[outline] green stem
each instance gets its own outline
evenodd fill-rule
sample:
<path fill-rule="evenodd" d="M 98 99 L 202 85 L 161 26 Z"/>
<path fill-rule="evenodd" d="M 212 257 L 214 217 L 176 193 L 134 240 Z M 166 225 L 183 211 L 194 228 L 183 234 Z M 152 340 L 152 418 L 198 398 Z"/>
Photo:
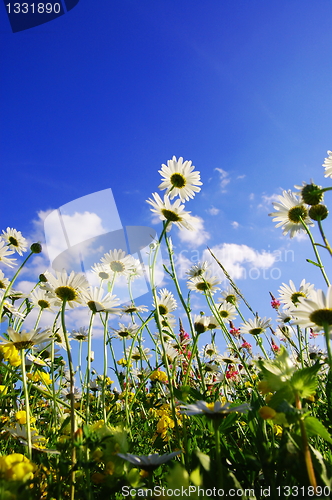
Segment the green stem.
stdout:
<path fill-rule="evenodd" d="M 30 414 L 29 395 L 27 383 L 26 371 L 25 366 L 25 350 L 23 349 L 22 348 L 20 352 L 21 356 L 21 362 L 22 378 L 24 393 L 25 403 L 26 419 L 27 441 L 27 447 L 28 457 L 31 461 L 32 455 L 31 435 L 30 420 Z"/>
<path fill-rule="evenodd" d="M 67 352 L 68 364 L 69 368 L 70 386 L 70 406 L 71 410 L 70 413 L 71 435 L 71 443 L 72 447 L 71 458 L 71 469 L 70 492 L 70 500 L 75 500 L 75 476 L 76 454 L 75 437 L 76 429 L 75 406 L 74 390 L 75 386 L 75 375 L 70 346 L 65 321 L 65 316 L 66 300 L 63 300 L 61 312 L 61 318 L 62 328 L 65 340 Z"/>
<path fill-rule="evenodd" d="M 324 333 L 327 350 L 329 362 L 329 366 L 331 370 L 332 367 L 332 355 L 331 346 L 329 329 L 330 329 L 329 325 L 327 323 L 323 325 L 324 329 Z"/>
<path fill-rule="evenodd" d="M 327 250 L 328 250 L 331 256 L 332 256 L 332 249 L 330 246 L 328 241 L 326 237 L 322 226 L 322 222 L 320 218 L 317 218 L 317 221 L 319 229 L 321 235 Z"/>
<path fill-rule="evenodd" d="M 308 227 L 302 218 L 301 217 L 299 218 L 304 228 L 308 235 L 312 245 L 318 264 L 327 285 L 327 286 L 331 286 L 329 280 L 327 276 L 318 251 L 317 249 L 317 245 L 316 245 L 312 235 Z"/>
<path fill-rule="evenodd" d="M 10 282 L 2 298 L 0 305 L 0 319 L 2 316 L 3 309 L 5 298 L 8 296 L 11 289 L 21 270 L 29 259 L 34 253 L 35 252 L 31 252 L 26 258 L 16 272 L 14 276 Z"/>

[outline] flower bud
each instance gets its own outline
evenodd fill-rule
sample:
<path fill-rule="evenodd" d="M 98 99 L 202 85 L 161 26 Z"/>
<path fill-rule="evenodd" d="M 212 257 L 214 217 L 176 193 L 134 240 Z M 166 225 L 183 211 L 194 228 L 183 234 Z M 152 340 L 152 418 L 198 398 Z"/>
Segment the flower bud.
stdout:
<path fill-rule="evenodd" d="M 328 215 L 328 210 L 326 206 L 321 204 L 317 204 L 317 205 L 312 206 L 309 211 L 309 215 L 311 219 L 316 221 L 319 220 L 324 220 Z"/>
<path fill-rule="evenodd" d="M 37 254 L 42 252 L 42 246 L 39 242 L 37 243 L 33 243 L 30 247 L 30 249 L 32 252 Z"/>
<path fill-rule="evenodd" d="M 39 281 L 44 283 L 48 281 L 45 275 L 44 274 L 40 274 L 39 277 Z"/>
<path fill-rule="evenodd" d="M 322 201 L 323 197 L 323 193 L 321 187 L 312 183 L 304 186 L 301 192 L 302 198 L 305 203 L 309 205 L 316 205 L 320 203 Z"/>

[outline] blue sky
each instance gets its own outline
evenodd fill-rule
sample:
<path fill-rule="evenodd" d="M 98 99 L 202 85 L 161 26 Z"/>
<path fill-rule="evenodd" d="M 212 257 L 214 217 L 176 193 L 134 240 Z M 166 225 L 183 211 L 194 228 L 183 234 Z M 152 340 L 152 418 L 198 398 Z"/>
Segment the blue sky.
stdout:
<path fill-rule="evenodd" d="M 151 225 L 151 213 L 145 201 L 158 187 L 161 179 L 157 169 L 174 155 L 191 161 L 201 173 L 202 191 L 185 208 L 200 218 L 200 228 L 195 237 L 173 234 L 176 251 L 190 260 L 202 256 L 207 245 L 224 252 L 225 262 L 249 300 L 261 315 L 272 315 L 268 291 L 277 294 L 280 283 L 293 279 L 297 284 L 304 278 L 322 288 L 324 284 L 316 268 L 304 261 L 314 255 L 306 240 L 284 238 L 267 214 L 272 211 L 271 202 L 280 191 L 311 180 L 327 186 L 322 165 L 328 149 L 332 149 L 332 35 L 331 26 L 332 4 L 331 0 L 236 0 L 232 2 L 212 0 L 144 0 L 140 1 L 80 0 L 76 7 L 56 20 L 22 32 L 12 34 L 4 7 L 0 8 L 1 65 L 1 128 L 0 149 L 3 178 L 1 194 L 1 228 L 14 227 L 31 239 L 43 237 L 42 219 L 46 213 L 85 195 L 111 187 L 123 225 Z M 36 273 L 48 264 L 46 255 L 37 262 Z M 259 278 L 250 279 L 249 271 L 256 266 Z"/>

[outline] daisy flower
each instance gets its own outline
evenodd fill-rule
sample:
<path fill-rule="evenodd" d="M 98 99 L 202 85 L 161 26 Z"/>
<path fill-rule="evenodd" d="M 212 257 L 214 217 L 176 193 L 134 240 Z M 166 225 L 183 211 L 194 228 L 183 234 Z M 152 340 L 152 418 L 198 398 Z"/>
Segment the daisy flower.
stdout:
<path fill-rule="evenodd" d="M 210 319 L 208 316 L 202 315 L 195 315 L 194 318 L 194 327 L 195 331 L 199 334 L 204 333 L 209 327 L 210 323 Z"/>
<path fill-rule="evenodd" d="M 101 262 L 106 270 L 106 272 L 110 270 L 118 275 L 128 276 L 131 272 L 134 266 L 133 258 L 131 255 L 127 255 L 126 252 L 121 249 L 117 250 L 116 249 L 105 254 L 101 261 Z"/>
<path fill-rule="evenodd" d="M 191 216 L 190 215 L 191 212 L 184 211 L 184 205 L 181 205 L 180 199 L 178 199 L 172 204 L 168 196 L 164 194 L 164 200 L 162 200 L 158 193 L 153 193 L 152 195 L 155 200 L 149 199 L 146 201 L 152 206 L 151 211 L 159 216 L 160 220 L 169 222 L 167 229 L 170 230 L 173 223 L 181 229 L 195 230 L 190 223 Z"/>
<path fill-rule="evenodd" d="M 106 280 L 110 280 L 113 274 L 111 270 L 104 265 L 100 263 L 95 263 L 91 268 L 91 270 L 101 281 Z"/>
<path fill-rule="evenodd" d="M 41 327 L 36 330 L 31 330 L 28 332 L 24 330 L 18 332 L 11 327 L 7 327 L 7 332 L 10 339 L 1 339 L 0 344 L 7 345 L 14 345 L 18 350 L 22 349 L 26 349 L 30 348 L 35 345 L 40 344 L 46 341 L 51 341 L 52 333 L 50 329 L 46 329 L 41 332 Z"/>
<path fill-rule="evenodd" d="M 159 291 L 159 297 L 156 298 L 157 304 L 154 304 L 155 307 L 158 307 L 159 312 L 162 316 L 166 316 L 177 308 L 177 303 L 172 293 L 165 288 Z"/>
<path fill-rule="evenodd" d="M 208 403 L 204 401 L 199 401 L 194 404 L 190 404 L 181 406 L 183 409 L 182 413 L 184 413 L 189 416 L 196 415 L 204 415 L 210 418 L 220 417 L 224 417 L 233 412 L 239 412 L 243 413 L 246 412 L 250 409 L 249 405 L 245 403 L 241 405 L 237 406 L 230 407 L 230 402 L 223 405 L 221 401 L 216 401 L 212 403 Z"/>
<path fill-rule="evenodd" d="M 10 249 L 15 251 L 20 255 L 22 256 L 23 254 L 27 249 L 27 240 L 23 237 L 21 232 L 16 230 L 17 229 L 9 228 L 9 226 L 5 232 L 3 229 L 1 237 L 7 244 Z"/>
<path fill-rule="evenodd" d="M 131 355 L 131 359 L 136 360 L 134 361 L 142 360 L 146 360 L 152 356 L 153 355 L 149 354 L 150 350 L 149 348 L 144 348 L 134 347 L 132 350 Z M 131 350 L 131 347 L 128 347 L 126 351 L 127 358 L 129 356 Z"/>
<path fill-rule="evenodd" d="M 144 456 L 140 456 L 134 455 L 127 453 L 126 454 L 118 453 L 117 455 L 125 460 L 126 460 L 132 464 L 136 467 L 142 469 L 146 471 L 153 471 L 161 465 L 171 460 L 176 456 L 182 453 L 181 451 L 177 451 L 171 453 L 162 455 L 156 454 L 152 454 Z"/>
<path fill-rule="evenodd" d="M 211 344 L 206 344 L 203 349 L 203 356 L 207 356 L 207 357 L 211 358 L 216 355 L 218 354 L 218 350 L 216 346 L 215 345 L 210 343 Z"/>
<path fill-rule="evenodd" d="M 202 263 L 198 263 L 193 265 L 186 273 L 189 277 L 190 278 L 198 277 L 204 275 L 204 274 L 210 265 L 207 261 L 203 261 Z"/>
<path fill-rule="evenodd" d="M 328 150 L 327 153 L 329 155 L 328 158 L 325 158 L 324 163 L 322 166 L 325 168 L 325 177 L 332 177 L 332 151 Z"/>
<path fill-rule="evenodd" d="M 332 326 L 332 286 L 329 286 L 326 296 L 322 290 L 312 290 L 310 298 L 301 298 L 297 309 L 296 310 L 296 317 L 295 323 L 303 327 L 315 328 L 316 327 L 324 328 L 324 326 Z"/>
<path fill-rule="evenodd" d="M 215 329 L 221 329 L 221 327 L 219 323 L 215 317 L 216 316 L 210 315 L 212 316 L 208 316 L 209 322 L 208 329 L 212 330 Z"/>
<path fill-rule="evenodd" d="M 30 295 L 30 299 L 32 304 L 36 307 L 38 307 L 43 310 L 47 310 L 51 312 L 55 312 L 54 308 L 61 306 L 61 301 L 55 297 L 51 295 L 48 291 L 38 288 L 32 291 Z"/>
<path fill-rule="evenodd" d="M 162 351 L 159 355 L 163 358 L 167 358 L 169 364 L 174 364 L 175 360 L 179 361 L 183 359 L 183 356 L 173 347 L 169 344 L 166 343 L 164 347 L 163 353 Z"/>
<path fill-rule="evenodd" d="M 117 329 L 111 329 L 115 332 L 115 336 L 120 339 L 133 338 L 137 332 L 139 328 L 139 326 L 133 324 L 131 325 L 127 325 L 127 326 L 121 323 L 119 323 L 119 328 Z"/>
<path fill-rule="evenodd" d="M 200 179 L 200 171 L 192 172 L 195 168 L 190 160 L 183 162 L 183 158 L 181 157 L 177 160 L 174 155 L 173 158 L 167 162 L 167 167 L 164 163 L 159 171 L 162 177 L 162 182 L 158 187 L 162 190 L 167 189 L 166 194 L 169 194 L 170 198 L 172 199 L 178 195 L 182 201 L 187 201 L 202 189 L 199 186 L 203 185 Z"/>
<path fill-rule="evenodd" d="M 237 312 L 235 306 L 230 303 L 225 301 L 221 304 L 217 306 L 218 315 L 225 321 L 232 321 L 237 316 Z"/>
<path fill-rule="evenodd" d="M 44 274 L 48 282 L 42 284 L 42 288 L 52 293 L 62 301 L 66 301 L 70 307 L 74 307 L 82 303 L 82 292 L 88 290 L 89 284 L 85 277 L 82 273 L 76 273 L 72 271 L 69 276 L 65 270 L 61 272 L 57 271 L 55 276 L 47 270 Z"/>
<path fill-rule="evenodd" d="M 294 307 L 297 307 L 301 298 L 310 298 L 314 285 L 309 283 L 306 283 L 304 278 L 301 282 L 300 286 L 297 290 L 292 280 L 289 281 L 289 286 L 283 283 L 278 291 L 280 295 L 279 296 L 280 301 L 284 304 L 286 309 L 294 309 Z"/>
<path fill-rule="evenodd" d="M 0 264 L 1 262 L 9 267 L 14 267 L 16 259 L 11 258 L 7 257 L 15 252 L 14 251 L 9 249 L 8 245 L 6 245 L 5 241 L 0 239 Z"/>
<path fill-rule="evenodd" d="M 268 214 L 271 216 L 275 216 L 273 221 L 277 222 L 276 227 L 282 226 L 284 236 L 289 232 L 291 238 L 298 232 L 304 230 L 301 220 L 307 225 L 313 225 L 313 224 L 308 215 L 307 205 L 303 204 L 300 197 L 291 191 L 283 191 L 283 194 L 278 196 L 279 202 L 273 202 L 273 207 L 278 211 Z"/>
<path fill-rule="evenodd" d="M 71 338 L 78 341 L 84 342 L 88 340 L 88 329 L 85 327 L 80 327 L 79 330 L 72 330 L 71 334 Z"/>
<path fill-rule="evenodd" d="M 5 276 L 2 270 L 0 270 L 0 289 L 3 290 L 4 290 L 9 286 L 10 282 Z"/>
<path fill-rule="evenodd" d="M 243 334 L 247 333 L 253 335 L 259 335 L 263 333 L 270 325 L 271 318 L 266 319 L 268 318 L 264 317 L 264 318 L 255 317 L 253 321 L 250 319 L 241 325 L 241 333 Z"/>
<path fill-rule="evenodd" d="M 203 276 L 198 276 L 191 279 L 187 282 L 188 289 L 198 292 L 204 293 L 208 291 L 212 294 L 216 292 L 216 291 L 220 289 L 217 285 L 220 285 L 220 280 L 209 272 L 205 272 L 207 273 Z"/>
<path fill-rule="evenodd" d="M 134 304 L 130 304 L 122 306 L 122 314 L 126 314 L 143 313 L 148 311 L 148 309 L 147 307 L 143 305 L 141 306 L 137 306 Z"/>
<path fill-rule="evenodd" d="M 84 301 L 91 311 L 95 314 L 99 312 L 108 312 L 112 314 L 118 314 L 122 311 L 115 306 L 119 306 L 119 299 L 116 295 L 112 295 L 108 292 L 104 297 L 104 290 L 100 287 L 93 287 L 82 291 L 82 296 Z"/>
<path fill-rule="evenodd" d="M 230 286 L 221 292 L 221 296 L 218 300 L 218 302 L 222 302 L 226 301 L 226 302 L 231 304 L 234 305 L 238 304 L 240 298 L 238 295 L 231 286 Z"/>

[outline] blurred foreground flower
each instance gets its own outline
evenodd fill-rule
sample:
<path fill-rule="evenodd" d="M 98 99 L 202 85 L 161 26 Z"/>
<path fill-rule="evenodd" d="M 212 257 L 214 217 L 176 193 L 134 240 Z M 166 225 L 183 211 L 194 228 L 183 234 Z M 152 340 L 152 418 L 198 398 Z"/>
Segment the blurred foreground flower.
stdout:
<path fill-rule="evenodd" d="M 184 410 L 181 412 L 189 416 L 196 415 L 205 415 L 210 418 L 223 417 L 233 412 L 238 412 L 243 413 L 247 412 L 251 408 L 247 403 L 237 406 L 230 407 L 230 403 L 223 404 L 223 403 L 219 401 L 215 401 L 214 403 L 208 403 L 204 401 L 199 401 L 195 404 L 191 404 L 180 406 Z"/>
<path fill-rule="evenodd" d="M 153 471 L 161 465 L 171 460 L 176 456 L 182 453 L 181 451 L 178 451 L 162 455 L 156 454 L 152 454 L 145 456 L 141 456 L 133 455 L 128 453 L 126 454 L 118 453 L 118 455 L 125 460 L 129 461 L 129 462 L 137 467 L 147 471 Z"/>

